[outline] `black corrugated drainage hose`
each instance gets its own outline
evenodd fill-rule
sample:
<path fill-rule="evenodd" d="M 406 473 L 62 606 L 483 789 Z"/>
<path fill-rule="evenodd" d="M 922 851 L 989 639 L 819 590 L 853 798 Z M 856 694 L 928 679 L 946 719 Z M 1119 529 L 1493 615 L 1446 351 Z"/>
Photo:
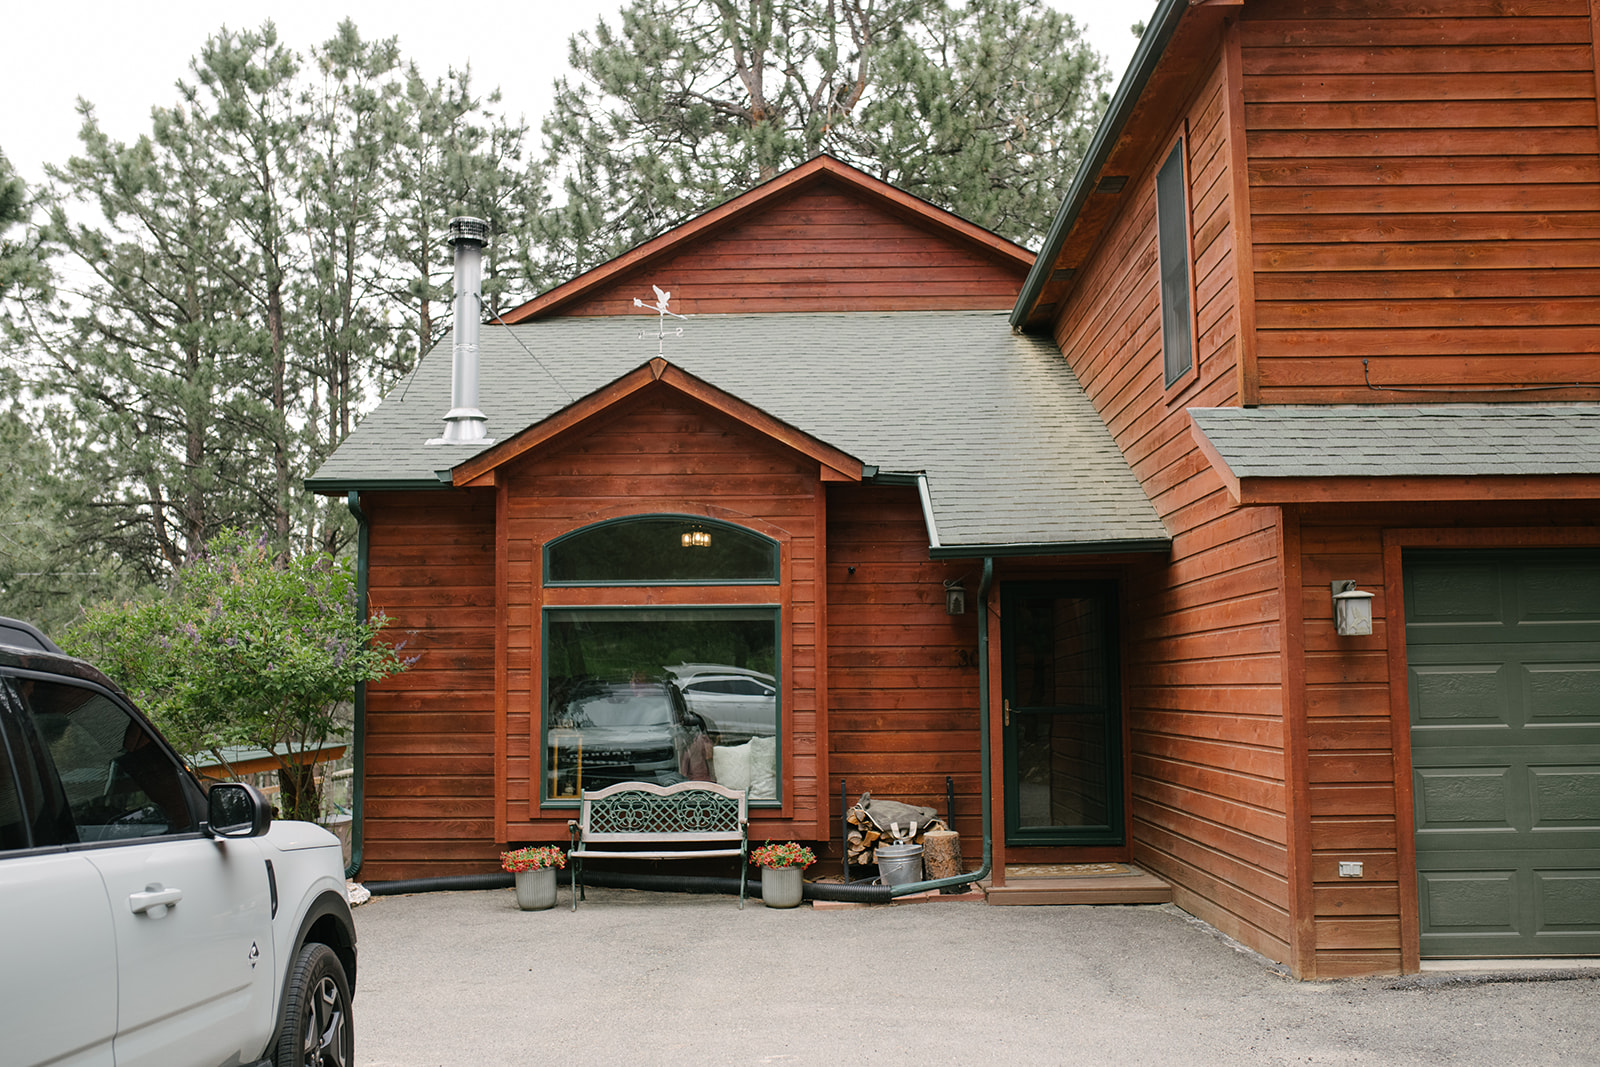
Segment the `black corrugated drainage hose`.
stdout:
<path fill-rule="evenodd" d="M 586 868 L 582 875 L 585 886 L 667 892 L 737 895 L 740 881 L 735 877 L 670 875 L 598 871 Z M 513 875 L 506 873 L 479 874 L 364 883 L 365 888 L 375 896 L 447 891 L 468 891 L 508 888 L 513 885 Z M 871 903 L 889 903 L 893 887 L 880 885 L 824 883 L 803 884 L 803 899 Z M 758 877 L 749 882 L 749 893 L 758 897 L 760 881 Z M 570 884 L 568 878 L 558 878 L 558 885 L 564 888 Z"/>

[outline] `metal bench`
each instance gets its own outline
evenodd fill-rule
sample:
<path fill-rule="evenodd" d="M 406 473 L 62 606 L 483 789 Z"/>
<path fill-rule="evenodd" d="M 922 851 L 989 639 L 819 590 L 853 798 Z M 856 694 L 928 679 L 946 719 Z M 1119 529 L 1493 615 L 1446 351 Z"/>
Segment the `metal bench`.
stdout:
<path fill-rule="evenodd" d="M 747 890 L 748 833 L 747 794 L 711 782 L 687 781 L 664 787 L 648 783 L 619 783 L 597 791 L 582 792 L 579 819 L 569 822 L 573 896 L 572 909 L 576 910 L 581 891 L 581 870 L 583 858 L 658 860 L 737 856 L 740 862 L 740 909 L 744 907 Z M 724 847 L 704 848 L 685 847 L 726 841 Z M 609 848 L 616 845 L 657 847 Z"/>

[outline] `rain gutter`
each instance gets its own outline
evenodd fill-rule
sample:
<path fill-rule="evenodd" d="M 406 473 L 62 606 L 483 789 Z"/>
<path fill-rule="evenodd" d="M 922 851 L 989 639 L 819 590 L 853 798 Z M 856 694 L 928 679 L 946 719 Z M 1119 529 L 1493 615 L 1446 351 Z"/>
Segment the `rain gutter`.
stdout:
<path fill-rule="evenodd" d="M 448 484 L 442 486 L 436 476 L 432 478 L 308 478 L 303 481 L 304 488 L 310 493 L 336 495 L 342 492 L 426 490 L 449 488 Z"/>
<path fill-rule="evenodd" d="M 346 879 L 354 879 L 361 867 L 363 854 L 364 766 L 366 683 L 358 680 L 355 687 L 353 710 L 353 760 L 352 781 L 351 858 L 345 872 Z M 348 491 L 346 499 L 347 507 L 357 523 L 356 610 L 360 618 L 365 622 L 368 612 L 370 525 L 359 504 L 359 492 L 353 489 Z"/>
<path fill-rule="evenodd" d="M 1013 330 L 1025 330 L 1027 320 L 1055 269 L 1055 262 L 1072 227 L 1096 185 L 1099 175 L 1127 124 L 1181 19 L 1193 0 L 1162 0 L 1151 17 L 1127 70 L 1099 124 L 1059 211 L 1055 217 L 1022 288 L 1009 320 Z"/>

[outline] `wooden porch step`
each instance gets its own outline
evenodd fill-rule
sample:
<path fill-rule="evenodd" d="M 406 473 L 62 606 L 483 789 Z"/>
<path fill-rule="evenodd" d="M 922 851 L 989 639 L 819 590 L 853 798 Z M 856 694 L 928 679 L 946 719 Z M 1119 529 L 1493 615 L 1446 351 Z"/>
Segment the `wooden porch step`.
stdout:
<path fill-rule="evenodd" d="M 1082 873 L 1007 873 L 1003 886 L 983 885 L 987 903 L 993 905 L 1101 905 L 1170 903 L 1173 899 L 1172 887 L 1161 878 L 1132 865 L 1083 865 L 1090 868 L 1118 866 L 1126 869 L 1112 873 L 1088 870 Z"/>

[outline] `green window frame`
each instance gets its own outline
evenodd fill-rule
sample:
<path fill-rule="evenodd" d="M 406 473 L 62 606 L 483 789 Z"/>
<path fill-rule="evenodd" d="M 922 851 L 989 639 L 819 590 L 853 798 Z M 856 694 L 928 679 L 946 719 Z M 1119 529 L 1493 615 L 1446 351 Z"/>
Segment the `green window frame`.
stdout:
<path fill-rule="evenodd" d="M 548 808 L 576 807 L 580 793 L 620 782 L 713 781 L 746 791 L 751 808 L 783 807 L 782 610 L 778 603 L 727 603 L 718 587 L 780 585 L 781 551 L 777 540 L 736 524 L 687 514 L 654 513 L 621 517 L 581 527 L 548 542 L 543 551 L 544 585 L 553 589 L 638 587 L 641 595 L 631 604 L 612 593 L 604 604 L 584 603 L 565 593 L 541 607 L 539 748 L 533 771 L 538 805 Z M 644 588 L 677 586 L 673 593 L 645 594 Z"/>
<path fill-rule="evenodd" d="M 588 525 L 548 542 L 543 551 L 544 583 L 547 587 L 713 585 L 774 585 L 779 583 L 779 544 L 771 538 L 732 523 L 691 515 L 657 513 L 622 517 Z"/>

